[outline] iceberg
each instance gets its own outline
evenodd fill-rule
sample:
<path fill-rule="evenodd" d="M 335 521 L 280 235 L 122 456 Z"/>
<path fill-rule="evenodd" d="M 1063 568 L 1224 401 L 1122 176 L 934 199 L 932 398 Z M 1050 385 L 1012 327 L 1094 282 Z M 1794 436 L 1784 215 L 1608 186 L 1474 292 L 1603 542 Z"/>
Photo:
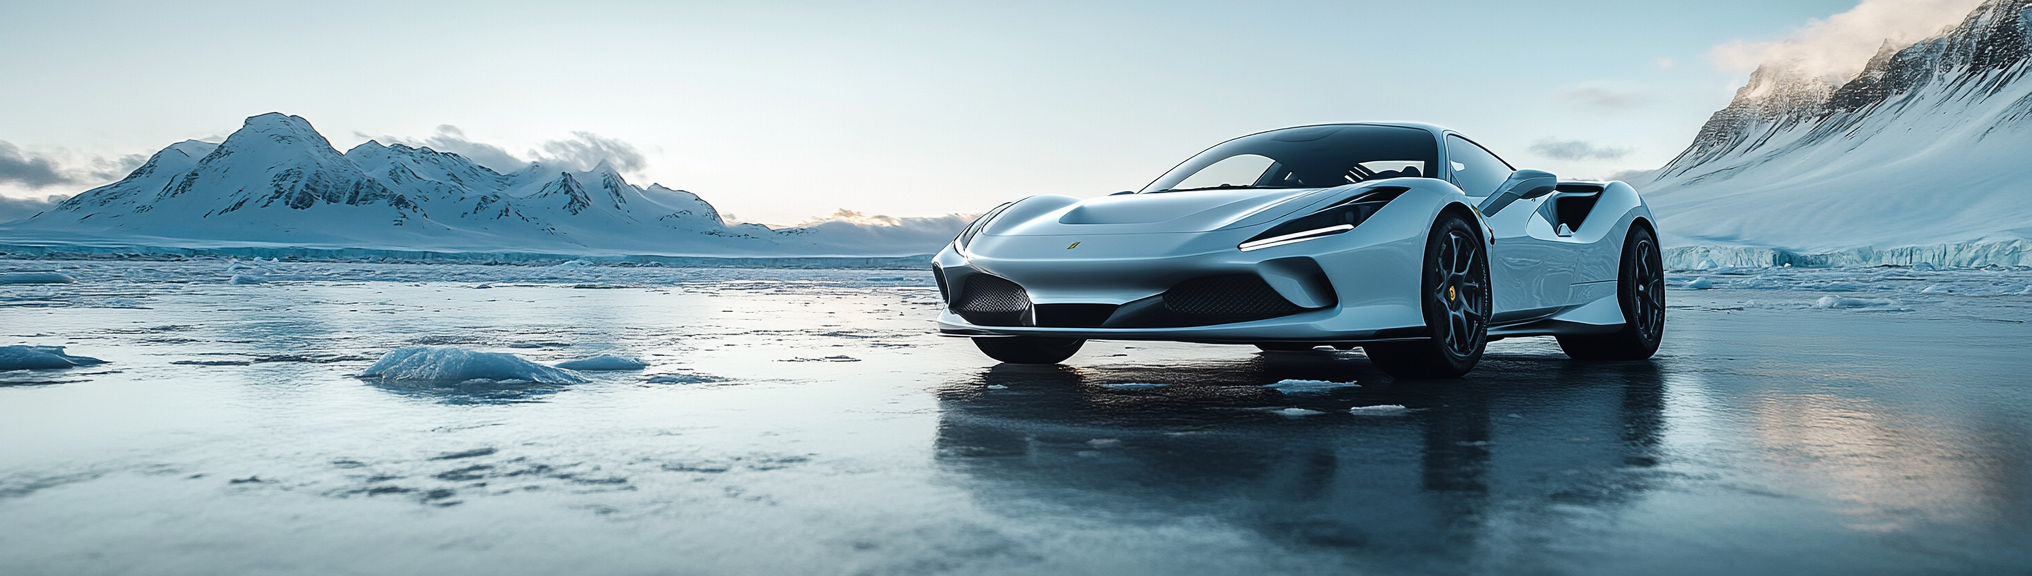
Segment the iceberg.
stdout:
<path fill-rule="evenodd" d="M 0 285 L 17 284 L 47 284 L 76 283 L 75 279 L 67 275 L 53 272 L 14 272 L 12 273 L 0 273 Z"/>
<path fill-rule="evenodd" d="M 105 362 L 95 358 L 69 355 L 64 353 L 64 348 L 59 346 L 41 346 L 14 345 L 0 347 L 0 371 L 39 369 L 59 369 L 80 366 L 100 364 Z"/>
<path fill-rule="evenodd" d="M 606 355 L 599 356 L 557 363 L 555 367 L 573 370 L 590 371 L 635 370 L 646 369 L 649 364 L 637 358 Z"/>
<path fill-rule="evenodd" d="M 544 384 L 585 383 L 585 379 L 569 370 L 538 364 L 511 354 L 482 352 L 453 347 L 405 347 L 388 352 L 378 361 L 360 374 L 359 378 L 389 381 L 464 382 L 482 380 L 497 384 L 515 380 Z"/>

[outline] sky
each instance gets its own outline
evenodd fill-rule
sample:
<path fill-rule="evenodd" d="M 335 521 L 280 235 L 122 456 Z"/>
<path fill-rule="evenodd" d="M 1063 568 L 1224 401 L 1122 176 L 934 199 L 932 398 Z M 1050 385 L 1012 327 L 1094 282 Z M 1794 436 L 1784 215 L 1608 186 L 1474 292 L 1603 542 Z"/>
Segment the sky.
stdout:
<path fill-rule="evenodd" d="M 1701 2 L 1605 0 L 1242 2 L 486 2 L 0 2 L 0 205 L 31 206 L 116 180 L 155 151 L 185 138 L 219 142 L 249 116 L 275 111 L 305 117 L 341 151 L 369 139 L 433 146 L 505 171 L 531 160 L 582 168 L 607 157 L 636 184 L 692 190 L 738 220 L 793 225 L 844 210 L 899 217 L 978 212 L 1034 193 L 1087 197 L 1140 188 L 1180 161 L 1227 138 L 1284 126 L 1366 120 L 1416 120 L 1458 129 L 1518 165 L 1585 179 L 1655 168 L 1670 160 L 1762 61 L 1784 60 L 1835 75 L 1867 58 L 1881 38 L 1919 39 L 1960 18 L 1977 0 L 1712 0 Z"/>

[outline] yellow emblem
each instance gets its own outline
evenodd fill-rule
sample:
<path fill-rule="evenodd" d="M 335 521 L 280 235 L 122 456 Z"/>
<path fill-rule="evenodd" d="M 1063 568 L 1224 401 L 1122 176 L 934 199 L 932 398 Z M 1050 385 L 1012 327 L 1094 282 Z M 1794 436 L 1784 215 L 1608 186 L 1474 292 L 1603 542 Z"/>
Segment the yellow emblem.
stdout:
<path fill-rule="evenodd" d="M 1457 295 L 1455 287 L 1449 285 L 1447 292 L 1447 299 L 1450 301 L 1455 300 Z"/>
<path fill-rule="evenodd" d="M 1067 248 L 1068 250 L 1073 249 L 1080 245 L 1080 242 L 1075 242 L 1071 243 Z"/>

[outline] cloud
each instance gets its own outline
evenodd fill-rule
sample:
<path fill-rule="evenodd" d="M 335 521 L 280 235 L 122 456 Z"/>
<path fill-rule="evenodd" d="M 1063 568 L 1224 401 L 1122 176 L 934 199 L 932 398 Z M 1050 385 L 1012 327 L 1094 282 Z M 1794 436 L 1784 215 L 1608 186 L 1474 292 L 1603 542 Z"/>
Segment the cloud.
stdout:
<path fill-rule="evenodd" d="M 1709 58 L 1720 69 L 1745 73 L 1765 64 L 1781 66 L 1838 83 L 1853 78 L 1887 42 L 1894 48 L 1903 48 L 1940 32 L 1964 19 L 1983 0 L 1864 0 L 1853 9 L 1821 19 L 1814 19 L 1795 29 L 1785 39 L 1763 42 L 1735 41 L 1710 49 Z"/>
<path fill-rule="evenodd" d="M 574 166 L 581 170 L 589 169 L 604 160 L 608 162 L 617 170 L 631 173 L 647 166 L 646 157 L 633 145 L 617 139 L 608 138 L 586 132 L 573 132 L 575 139 L 549 141 L 542 144 L 541 161 L 547 164 L 564 164 Z"/>
<path fill-rule="evenodd" d="M 89 184 L 119 180 L 147 161 L 148 155 L 132 154 L 112 159 L 101 157 L 92 157 L 83 168 L 67 168 L 57 161 L 47 156 L 30 155 L 11 143 L 0 141 L 0 184 L 9 184 L 31 189 L 37 189 L 51 186 Z"/>
<path fill-rule="evenodd" d="M 1545 157 L 1560 160 L 1613 160 L 1622 158 L 1632 151 L 1627 148 L 1618 148 L 1598 146 L 1580 140 L 1540 140 L 1529 147 L 1530 151 Z"/>
<path fill-rule="evenodd" d="M 41 188 L 56 185 L 73 183 L 74 179 L 60 168 L 55 162 L 43 157 L 32 157 L 23 153 L 17 146 L 0 140 L 0 183 L 10 183 L 32 188 Z"/>
<path fill-rule="evenodd" d="M 438 151 L 458 154 L 483 166 L 503 173 L 515 171 L 525 166 L 529 162 L 517 158 L 500 147 L 471 140 L 458 127 L 448 124 L 438 126 L 435 134 L 419 143 Z"/>
<path fill-rule="evenodd" d="M 587 132 L 573 132 L 574 139 L 544 141 L 537 149 L 518 156 L 499 146 L 470 139 L 457 125 L 439 125 L 433 135 L 420 140 L 386 135 L 380 139 L 413 146 L 425 146 L 437 151 L 458 154 L 485 167 L 504 173 L 520 170 L 533 160 L 554 168 L 590 170 L 604 160 L 623 173 L 640 171 L 647 166 L 646 156 L 636 146 L 624 141 Z"/>
<path fill-rule="evenodd" d="M 1610 82 L 1593 81 L 1579 83 L 1561 90 L 1554 95 L 1556 99 L 1570 106 L 1586 109 L 1601 110 L 1622 110 L 1640 107 L 1648 104 L 1655 100 L 1649 90 L 1642 87 Z"/>
<path fill-rule="evenodd" d="M 108 159 L 101 157 L 94 157 L 91 168 L 86 170 L 85 175 L 94 181 L 116 181 L 124 178 L 136 169 L 145 164 L 150 156 L 143 154 L 131 154 L 112 159 Z"/>
<path fill-rule="evenodd" d="M 18 198 L 6 196 L 0 196 L 0 223 L 8 222 L 27 218 L 52 208 L 70 196 L 64 195 L 50 195 L 43 198 Z"/>

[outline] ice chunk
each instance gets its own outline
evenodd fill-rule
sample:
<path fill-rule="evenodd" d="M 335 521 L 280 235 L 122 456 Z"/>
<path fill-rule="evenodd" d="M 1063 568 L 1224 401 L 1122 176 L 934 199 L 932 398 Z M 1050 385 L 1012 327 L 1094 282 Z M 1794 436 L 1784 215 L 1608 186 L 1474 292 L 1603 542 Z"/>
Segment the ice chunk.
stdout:
<path fill-rule="evenodd" d="M 1360 387 L 1354 382 L 1343 383 L 1319 380 L 1286 379 L 1263 387 L 1275 390 L 1285 394 L 1322 394 L 1336 389 Z"/>
<path fill-rule="evenodd" d="M 701 374 L 664 374 L 650 377 L 646 382 L 654 384 L 692 384 L 722 382 L 725 378 Z"/>
<path fill-rule="evenodd" d="M 1705 270 L 1712 270 L 1720 267 L 1713 259 L 1703 259 L 1693 267 L 1694 269 Z"/>
<path fill-rule="evenodd" d="M 1409 410 L 1403 405 L 1375 405 L 1373 406 L 1359 406 L 1350 408 L 1349 412 L 1354 415 L 1360 416 L 1369 415 L 1394 415 L 1403 414 Z"/>
<path fill-rule="evenodd" d="M 237 285 L 253 285 L 262 284 L 266 281 L 261 275 L 242 275 L 236 274 L 229 279 L 229 283 Z"/>
<path fill-rule="evenodd" d="M 640 370 L 648 367 L 648 363 L 636 358 L 607 355 L 599 355 L 594 357 L 557 363 L 556 367 L 574 370 L 589 371 L 628 370 Z"/>
<path fill-rule="evenodd" d="M 1294 407 L 1290 407 L 1271 411 L 1272 413 L 1291 418 L 1301 417 L 1324 414 L 1324 412 Z"/>
<path fill-rule="evenodd" d="M 64 354 L 64 348 L 59 346 L 41 346 L 13 345 L 0 347 L 0 371 L 35 369 L 53 369 L 100 364 L 105 362 L 95 358 Z"/>
<path fill-rule="evenodd" d="M 1858 308 L 1889 307 L 1897 304 L 1893 301 L 1888 299 L 1870 298 L 1853 298 L 1830 296 L 1824 296 L 1817 300 L 1811 307 L 1819 309 L 1841 309 Z"/>
<path fill-rule="evenodd" d="M 1103 384 L 1102 387 L 1113 389 L 1144 389 L 1157 388 L 1169 386 L 1169 384 L 1159 383 L 1114 383 L 1112 384 Z"/>
<path fill-rule="evenodd" d="M 50 284 L 73 283 L 77 282 L 74 278 L 64 274 L 52 272 L 17 272 L 13 273 L 0 273 L 0 285 L 13 284 Z"/>
<path fill-rule="evenodd" d="M 1697 277 L 1685 284 L 1685 288 L 1700 290 L 1713 289 L 1713 283 L 1704 277 Z"/>
<path fill-rule="evenodd" d="M 499 384 L 521 381 L 549 384 L 582 383 L 586 380 L 570 371 L 534 363 L 512 354 L 482 352 L 452 347 L 406 347 L 391 351 L 363 372 L 359 377 L 389 381 L 427 381 L 460 382 L 483 379 Z"/>
<path fill-rule="evenodd" d="M 1946 286 L 1941 284 L 1935 284 L 1919 291 L 1922 293 L 1950 293 L 1953 291 Z"/>
<path fill-rule="evenodd" d="M 1931 271 L 1936 270 L 1936 267 L 1932 264 L 1928 262 L 1920 262 L 1913 265 L 1912 269 L 1916 271 Z"/>

